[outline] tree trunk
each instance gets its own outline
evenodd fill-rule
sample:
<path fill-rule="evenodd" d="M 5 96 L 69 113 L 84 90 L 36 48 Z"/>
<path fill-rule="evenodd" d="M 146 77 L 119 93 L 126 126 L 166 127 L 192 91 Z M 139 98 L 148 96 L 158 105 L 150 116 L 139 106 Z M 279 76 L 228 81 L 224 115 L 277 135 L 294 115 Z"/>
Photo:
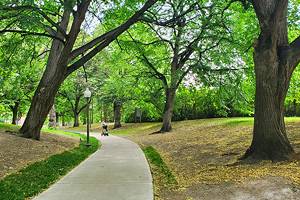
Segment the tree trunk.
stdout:
<path fill-rule="evenodd" d="M 55 107 L 54 104 L 50 110 L 49 115 L 49 122 L 48 127 L 51 128 L 56 128 L 56 116 Z"/>
<path fill-rule="evenodd" d="M 40 131 L 52 106 L 54 102 L 54 99 L 59 87 L 62 82 L 64 77 L 62 76 L 63 72 L 61 74 L 59 69 L 56 73 L 49 77 L 49 74 L 46 70 L 33 97 L 30 108 L 24 123 L 20 130 L 20 132 L 24 137 L 37 139 L 38 141 L 40 138 Z"/>
<path fill-rule="evenodd" d="M 63 113 L 62 115 L 62 126 L 66 126 L 65 119 L 65 117 Z"/>
<path fill-rule="evenodd" d="M 46 68 L 41 79 L 32 99 L 31 104 L 24 123 L 19 132 L 26 138 L 40 139 L 40 131 L 52 106 L 54 102 L 55 96 L 60 86 L 66 77 L 67 73 L 67 68 L 66 66 L 68 61 L 64 54 L 69 54 L 72 48 L 72 43 L 69 44 L 68 49 L 65 49 L 65 45 L 59 40 L 54 39 L 52 43 L 50 52 L 48 58 Z M 66 30 L 69 22 L 70 16 L 70 11 L 68 9 L 64 11 L 62 19 L 60 25 L 63 30 Z M 62 34 L 58 34 L 58 36 L 62 36 Z"/>
<path fill-rule="evenodd" d="M 260 22 L 261 32 L 259 37 L 255 46 L 254 58 L 256 81 L 255 108 L 253 139 L 250 147 L 246 152 L 243 158 L 247 158 L 260 160 L 269 159 L 275 161 L 286 160 L 293 153 L 293 149 L 287 137 L 284 121 L 284 102 L 287 92 L 292 72 L 290 64 L 287 60 L 288 56 L 284 55 L 285 50 L 288 45 L 286 16 L 287 10 L 287 3 L 285 0 L 281 1 L 276 0 L 268 1 L 262 1 L 258 0 L 253 3 Z"/>
<path fill-rule="evenodd" d="M 297 114 L 297 103 L 295 98 L 293 101 L 293 116 L 296 116 Z"/>
<path fill-rule="evenodd" d="M 74 116 L 74 122 L 73 127 L 79 127 L 79 113 L 76 113 L 75 111 Z"/>
<path fill-rule="evenodd" d="M 286 160 L 293 151 L 293 149 L 287 137 L 286 132 L 284 121 L 284 100 L 276 90 L 273 84 L 277 84 L 278 79 L 274 78 L 267 81 L 259 76 L 256 76 L 257 81 L 256 82 L 255 112 L 254 121 L 253 139 L 250 148 L 246 151 L 245 158 L 249 157 L 253 159 L 263 160 L 268 159 L 276 161 L 282 160 Z"/>
<path fill-rule="evenodd" d="M 173 112 L 173 110 L 175 99 L 176 93 L 176 89 L 174 89 L 168 88 L 165 93 L 166 95 L 166 100 L 164 108 L 163 120 L 162 129 L 161 127 L 160 132 L 167 132 L 171 131 L 172 127 L 171 124 Z"/>
<path fill-rule="evenodd" d="M 15 101 L 14 104 L 14 106 L 11 106 L 12 113 L 13 115 L 12 120 L 12 124 L 16 125 L 17 123 L 18 118 L 18 114 L 20 103 L 20 101 Z"/>
<path fill-rule="evenodd" d="M 115 99 L 113 108 L 114 110 L 114 129 L 122 127 L 121 126 L 121 114 L 122 102 L 117 100 L 116 101 Z"/>
<path fill-rule="evenodd" d="M 60 119 L 60 114 L 58 113 L 56 113 L 56 126 L 60 127 L 58 126 L 60 126 L 60 121 L 59 123 Z"/>

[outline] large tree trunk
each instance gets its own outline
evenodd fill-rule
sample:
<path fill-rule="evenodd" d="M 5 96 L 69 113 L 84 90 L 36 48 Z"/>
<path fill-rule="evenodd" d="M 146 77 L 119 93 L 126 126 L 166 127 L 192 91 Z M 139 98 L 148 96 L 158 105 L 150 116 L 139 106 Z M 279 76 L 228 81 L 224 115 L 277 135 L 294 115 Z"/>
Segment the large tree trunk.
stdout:
<path fill-rule="evenodd" d="M 46 70 L 41 81 L 40 82 L 31 102 L 31 105 L 24 123 L 20 130 L 23 136 L 29 138 L 33 138 L 39 140 L 40 136 L 40 131 L 52 106 L 54 102 L 54 99 L 59 87 L 62 82 L 64 78 L 62 74 L 65 73 L 60 71 L 58 66 L 56 72 L 49 77 L 49 72 Z"/>
<path fill-rule="evenodd" d="M 162 129 L 161 127 L 160 132 L 167 132 L 171 131 L 172 127 L 171 124 L 173 112 L 174 105 L 176 93 L 176 89 L 167 88 L 165 92 L 166 98 L 166 100 L 164 108 L 163 120 Z"/>
<path fill-rule="evenodd" d="M 54 39 L 52 44 L 47 63 L 46 68 L 41 79 L 31 102 L 30 108 L 28 112 L 24 123 L 19 132 L 26 138 L 40 139 L 40 131 L 52 106 L 54 102 L 55 96 L 60 86 L 66 77 L 67 72 L 67 68 L 66 66 L 68 61 L 65 54 L 69 54 L 72 48 L 72 42 L 76 41 L 71 41 L 68 45 L 69 49 L 64 49 L 65 45 L 60 40 Z M 60 25 L 63 30 L 66 30 L 69 23 L 70 15 L 70 10 L 65 10 Z M 62 33 L 57 36 L 61 37 Z"/>
<path fill-rule="evenodd" d="M 120 101 L 116 100 L 115 99 L 113 108 L 114 110 L 114 129 L 116 128 L 120 128 L 121 126 L 121 114 L 122 102 Z"/>
<path fill-rule="evenodd" d="M 255 110 L 253 138 L 250 148 L 245 153 L 244 158 L 259 159 L 257 160 L 268 159 L 275 161 L 288 159 L 291 153 L 293 153 L 293 149 L 287 137 L 284 121 L 284 102 L 287 92 L 292 72 L 290 64 L 287 60 L 288 58 L 283 51 L 288 46 L 286 14 L 287 12 L 287 2 L 278 0 L 266 1 L 257 0 L 253 3 L 260 22 L 261 32 L 255 47 L 254 59 L 256 80 Z"/>
<path fill-rule="evenodd" d="M 264 78 L 257 74 L 256 77 L 256 86 L 255 109 L 254 126 L 252 143 L 250 147 L 246 152 L 245 156 L 254 159 L 258 159 L 283 160 L 288 159 L 288 156 L 294 151 L 287 137 L 286 132 L 284 121 L 284 99 L 282 95 L 283 91 L 279 90 L 275 87 L 281 81 L 276 77 L 276 73 L 268 73 L 271 77 L 268 79 Z"/>
<path fill-rule="evenodd" d="M 76 113 L 75 111 L 74 116 L 74 122 L 73 127 L 79 127 L 79 113 Z"/>
<path fill-rule="evenodd" d="M 18 118 L 18 114 L 20 103 L 20 101 L 15 101 L 13 106 L 11 106 L 12 113 L 13 115 L 12 120 L 12 124 L 16 125 L 17 123 Z"/>

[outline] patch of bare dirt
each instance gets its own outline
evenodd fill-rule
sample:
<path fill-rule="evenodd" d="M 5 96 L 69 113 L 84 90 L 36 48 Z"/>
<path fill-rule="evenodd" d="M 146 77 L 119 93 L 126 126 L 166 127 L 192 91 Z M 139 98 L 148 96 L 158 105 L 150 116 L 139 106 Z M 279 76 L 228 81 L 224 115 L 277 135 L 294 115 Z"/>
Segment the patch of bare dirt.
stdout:
<path fill-rule="evenodd" d="M 283 178 L 279 177 L 264 177 L 266 178 L 255 180 L 250 180 L 240 184 L 226 183 L 212 185 L 204 184 L 195 185 L 187 189 L 185 192 L 190 199 L 212 200 L 296 200 L 300 199 L 300 190 L 292 184 L 287 180 Z"/>
<path fill-rule="evenodd" d="M 67 137 L 51 134 L 43 134 L 40 141 L 29 139 L 23 138 L 16 134 L 8 133 L 0 130 L 0 179 L 13 172 L 17 171 L 21 169 L 27 165 L 34 162 L 45 159 L 50 156 L 56 154 L 60 153 L 73 148 L 79 144 L 79 139 Z"/>

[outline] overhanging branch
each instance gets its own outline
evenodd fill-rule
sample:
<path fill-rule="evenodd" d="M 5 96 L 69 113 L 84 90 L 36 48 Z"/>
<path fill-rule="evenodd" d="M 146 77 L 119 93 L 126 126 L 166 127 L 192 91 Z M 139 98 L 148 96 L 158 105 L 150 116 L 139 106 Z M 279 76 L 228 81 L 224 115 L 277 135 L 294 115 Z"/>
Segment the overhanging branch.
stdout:
<path fill-rule="evenodd" d="M 63 43 L 65 43 L 65 41 L 59 37 L 57 37 L 57 36 L 44 33 L 33 32 L 29 31 L 21 30 L 5 29 L 7 30 L 4 29 L 2 30 L 0 30 L 0 34 L 9 33 L 17 33 L 23 35 L 23 36 L 26 35 L 41 36 L 50 38 L 59 40 L 60 41 Z"/>
<path fill-rule="evenodd" d="M 300 35 L 290 44 L 290 48 L 289 50 L 290 52 L 289 57 L 289 61 L 291 64 L 292 70 L 294 70 L 299 63 L 300 61 Z"/>
<path fill-rule="evenodd" d="M 147 0 L 147 1 L 142 8 L 138 11 L 124 23 L 118 27 L 113 30 L 103 35 L 107 36 L 103 38 L 101 36 L 97 38 L 101 38 L 99 41 L 95 42 L 94 40 L 93 45 L 90 44 L 83 48 L 75 54 L 79 55 L 91 49 L 88 53 L 69 66 L 66 75 L 67 76 L 87 62 L 92 58 L 99 52 L 105 48 L 107 46 L 125 31 L 133 24 L 139 20 L 140 16 L 142 16 L 144 12 L 150 8 L 157 0 Z M 72 52 L 71 55 L 72 57 Z M 74 53 L 73 56 L 74 58 Z"/>

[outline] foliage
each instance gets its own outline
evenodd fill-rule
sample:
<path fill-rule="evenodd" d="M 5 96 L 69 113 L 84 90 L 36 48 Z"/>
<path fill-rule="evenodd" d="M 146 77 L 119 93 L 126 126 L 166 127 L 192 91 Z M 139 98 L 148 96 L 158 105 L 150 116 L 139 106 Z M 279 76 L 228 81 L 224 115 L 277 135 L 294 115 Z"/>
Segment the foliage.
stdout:
<path fill-rule="evenodd" d="M 162 26 L 158 23 L 172 18 L 175 10 L 171 8 L 171 4 L 178 4 L 178 12 L 182 12 L 196 3 L 203 6 L 186 13 L 182 19 L 186 20 L 179 40 L 180 52 L 184 52 L 184 47 L 197 36 L 202 26 L 208 23 L 201 41 L 193 47 L 194 51 L 191 58 L 177 74 L 181 75 L 190 65 L 196 64 L 191 71 L 187 74 L 178 88 L 175 103 L 173 120 L 179 120 L 212 117 L 237 116 L 253 116 L 255 85 L 253 58 L 253 46 L 259 34 L 259 26 L 252 6 L 247 4 L 233 3 L 226 7 L 230 1 L 190 1 L 161 1 L 156 4 L 135 24 L 106 49 L 98 54 L 85 65 L 89 83 L 84 83 L 84 71 L 80 70 L 77 75 L 72 75 L 68 78 L 60 89 L 60 93 L 67 93 L 74 105 L 76 93 L 81 94 L 85 87 L 89 86 L 93 94 L 93 116 L 96 121 L 102 120 L 105 111 L 108 119 L 112 120 L 112 106 L 114 101 L 122 101 L 122 121 L 133 122 L 135 109 L 142 109 L 142 121 L 161 121 L 165 102 L 163 85 L 142 57 L 143 53 L 156 68 L 158 72 L 164 74 L 169 86 L 171 79 L 170 65 L 174 54 L 170 45 L 176 41 L 180 24 L 170 22 L 167 26 Z M 49 49 L 49 37 L 39 37 L 26 34 L 0 33 L 0 117 L 2 121 L 11 117 L 11 107 L 20 99 L 19 115 L 23 116 L 28 110 L 32 96 L 45 65 Z M 144 1 L 140 0 L 128 1 L 114 1 L 92 1 L 83 28 L 76 41 L 74 49 L 122 23 L 138 9 Z M 6 28 L 43 33 L 45 27 L 55 28 L 50 22 L 42 17 L 37 11 L 23 10 L 16 15 L 15 9 L 1 13 L 0 29 Z M 300 115 L 298 81 L 299 73 L 297 68 L 292 78 L 285 105 L 287 115 Z M 64 9 L 59 1 L 48 1 L 18 1 L 19 5 L 35 6 L 48 15 L 54 21 L 58 20 L 53 16 L 60 15 Z M 299 3 L 295 0 L 291 0 L 288 11 L 289 17 L 289 41 L 295 39 L 299 33 Z M 70 101 L 65 97 L 58 95 L 55 102 L 58 115 L 63 117 L 65 121 L 72 121 L 73 115 Z M 199 52 L 222 37 L 218 48 L 210 49 L 203 54 L 200 61 Z M 9 0 L 1 1 L 1 9 L 16 2 Z M 84 106 L 85 102 L 80 100 L 80 108 Z M 202 8 L 205 15 L 199 13 Z M 80 81 L 76 80 L 78 76 L 82 77 Z"/>
<path fill-rule="evenodd" d="M 37 40 L 32 37 L 28 37 L 24 38 L 11 34 L 4 37 L 0 38 L 0 86 L 0 104 L 2 104 L 7 111 L 13 109 L 13 108 L 17 102 L 19 104 L 18 111 L 19 116 L 22 116 L 26 111 L 31 100 L 31 98 L 36 87 L 41 74 L 40 72 L 43 68 L 43 64 L 44 60 L 39 54 L 44 51 L 45 46 L 44 48 L 41 44 L 46 40 L 39 39 Z"/>

